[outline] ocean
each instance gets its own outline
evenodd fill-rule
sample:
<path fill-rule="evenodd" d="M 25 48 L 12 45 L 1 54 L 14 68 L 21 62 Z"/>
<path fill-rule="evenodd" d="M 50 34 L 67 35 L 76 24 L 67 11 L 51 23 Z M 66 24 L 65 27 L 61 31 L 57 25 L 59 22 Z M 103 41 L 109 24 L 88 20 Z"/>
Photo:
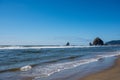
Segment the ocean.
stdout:
<path fill-rule="evenodd" d="M 22 46 L 11 46 L 7 45 L 9 46 L 0 46 L 0 80 L 74 80 L 78 78 L 86 75 L 92 73 L 105 69 L 111 66 L 116 58 L 116 56 L 120 55 L 120 46 L 32 46 L 26 45 Z M 70 77 L 73 76 L 75 77 Z"/>

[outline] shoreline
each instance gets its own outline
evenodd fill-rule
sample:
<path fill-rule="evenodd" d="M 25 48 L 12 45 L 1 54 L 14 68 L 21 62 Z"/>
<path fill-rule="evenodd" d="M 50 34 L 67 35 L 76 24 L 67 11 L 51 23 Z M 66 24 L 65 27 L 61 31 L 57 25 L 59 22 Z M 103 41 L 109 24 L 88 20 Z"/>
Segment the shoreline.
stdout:
<path fill-rule="evenodd" d="M 84 73 L 83 76 L 80 76 L 79 72 L 74 75 L 71 75 L 70 77 L 62 77 L 62 78 L 50 78 L 50 79 L 45 79 L 45 80 L 120 80 L 120 78 L 119 79 L 109 79 L 109 78 L 108 79 L 102 79 L 105 78 L 106 76 L 105 74 L 107 74 L 107 77 L 109 77 L 110 75 L 113 75 L 114 73 L 112 74 L 111 73 L 109 74 L 109 72 L 108 71 L 113 69 L 117 67 L 118 70 L 120 66 L 120 63 L 119 63 L 120 62 L 120 56 L 116 56 L 115 60 L 113 61 L 113 63 L 111 64 L 111 66 L 108 66 L 105 69 L 100 69 L 98 70 L 98 69 L 96 69 L 97 71 L 94 71 L 94 72 L 89 72 L 86 75 Z M 33 80 L 34 79 L 34 77 L 22 77 L 21 80 Z M 119 76 L 120 76 L 120 73 L 119 73 Z M 98 76 L 100 74 L 100 76 Z M 42 80 L 41 78 L 40 80 Z M 101 74 L 102 74 L 102 77 Z M 120 70 L 119 71 L 120 72 Z M 104 73 L 106 73 L 104 74 Z M 96 76 L 96 75 L 98 75 Z M 99 78 L 99 77 L 101 77 Z M 119 65 L 118 65 L 119 64 Z M 78 75 L 77 74 L 78 74 Z M 105 75 L 105 76 L 104 75 Z M 95 77 L 95 78 L 94 78 Z M 39 79 L 38 79 L 39 80 Z"/>
<path fill-rule="evenodd" d="M 120 68 L 119 70 L 120 66 L 120 56 L 117 56 L 117 57 L 114 62 L 111 66 L 105 69 L 103 69 L 97 72 L 94 72 L 90 74 L 89 73 L 85 76 L 81 77 L 79 76 L 79 72 L 77 76 L 75 75 L 71 75 L 72 77 L 63 78 L 59 78 L 49 79 L 52 80 L 67 80 L 65 79 L 70 80 L 120 80 Z M 17 77 L 21 80 L 32 80 L 35 78 L 31 76 L 30 78 L 30 76 L 28 77 L 24 76 L 26 77 L 19 77 L 21 76 Z M 41 78 L 40 80 L 42 80 Z M 72 78 L 74 79 L 71 79 Z"/>
<path fill-rule="evenodd" d="M 82 77 L 84 78 L 80 78 L 77 80 L 120 80 L 120 55 L 115 61 L 112 67 L 109 68 L 96 73 L 90 74 L 86 76 Z"/>

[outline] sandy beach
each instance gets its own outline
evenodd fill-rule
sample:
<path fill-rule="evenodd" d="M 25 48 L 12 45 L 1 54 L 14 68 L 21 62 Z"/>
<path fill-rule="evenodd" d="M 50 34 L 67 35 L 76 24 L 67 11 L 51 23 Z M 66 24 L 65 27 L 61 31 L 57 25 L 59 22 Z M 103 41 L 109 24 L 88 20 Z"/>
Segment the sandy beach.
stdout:
<path fill-rule="evenodd" d="M 120 56 L 116 61 L 114 65 L 110 68 L 100 72 L 86 76 L 86 77 L 79 79 L 80 80 L 120 80 Z"/>

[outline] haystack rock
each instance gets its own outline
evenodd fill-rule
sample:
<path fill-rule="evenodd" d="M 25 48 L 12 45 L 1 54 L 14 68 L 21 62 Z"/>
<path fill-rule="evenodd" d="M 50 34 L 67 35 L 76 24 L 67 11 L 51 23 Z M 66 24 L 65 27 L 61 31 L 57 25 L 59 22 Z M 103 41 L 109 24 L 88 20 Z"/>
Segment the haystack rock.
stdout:
<path fill-rule="evenodd" d="M 104 44 L 103 40 L 98 37 L 94 39 L 93 44 L 94 45 L 104 45 Z"/>

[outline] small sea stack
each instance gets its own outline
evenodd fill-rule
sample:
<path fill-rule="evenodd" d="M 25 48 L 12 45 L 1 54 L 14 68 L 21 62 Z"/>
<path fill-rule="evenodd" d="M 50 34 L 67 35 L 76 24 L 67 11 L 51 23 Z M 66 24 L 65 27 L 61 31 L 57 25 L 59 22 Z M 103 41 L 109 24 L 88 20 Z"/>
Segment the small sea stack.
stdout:
<path fill-rule="evenodd" d="M 66 46 L 70 46 L 70 43 L 68 42 L 67 41 Z"/>
<path fill-rule="evenodd" d="M 89 45 L 92 46 L 92 43 L 90 41 Z"/>

